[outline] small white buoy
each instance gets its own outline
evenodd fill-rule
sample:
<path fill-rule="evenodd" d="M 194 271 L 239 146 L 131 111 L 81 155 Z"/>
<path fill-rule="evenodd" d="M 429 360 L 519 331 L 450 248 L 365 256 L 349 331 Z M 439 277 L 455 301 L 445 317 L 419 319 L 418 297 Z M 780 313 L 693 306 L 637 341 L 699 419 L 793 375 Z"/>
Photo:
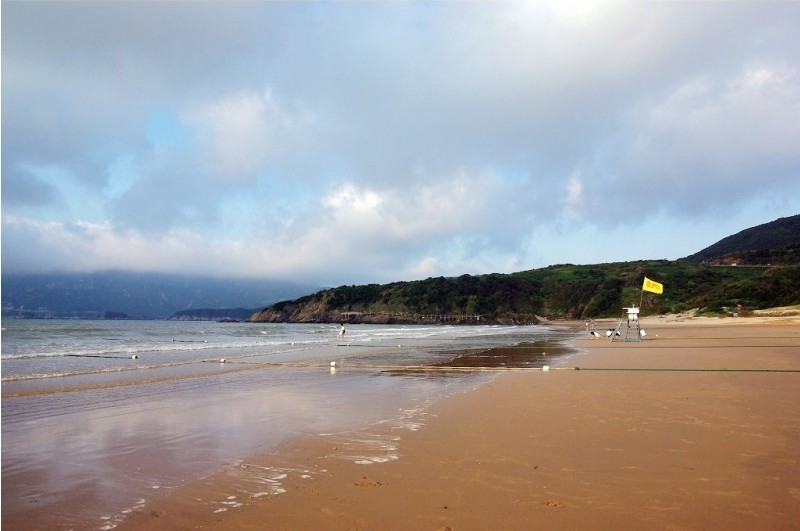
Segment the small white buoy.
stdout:
<path fill-rule="evenodd" d="M 135 354 L 133 355 L 132 355 L 131 359 L 136 359 L 139 357 Z"/>
<path fill-rule="evenodd" d="M 224 358 L 222 358 L 218 361 L 221 363 L 225 363 L 226 361 L 226 359 Z"/>
<path fill-rule="evenodd" d="M 398 344 L 398 348 L 401 348 L 403 346 L 400 344 Z"/>
<path fill-rule="evenodd" d="M 546 371 L 545 372 L 550 370 L 550 367 L 548 365 L 544 365 L 542 368 L 542 371 Z"/>
<path fill-rule="evenodd" d="M 331 361 L 330 364 L 331 367 L 335 367 L 336 365 L 336 361 Z"/>

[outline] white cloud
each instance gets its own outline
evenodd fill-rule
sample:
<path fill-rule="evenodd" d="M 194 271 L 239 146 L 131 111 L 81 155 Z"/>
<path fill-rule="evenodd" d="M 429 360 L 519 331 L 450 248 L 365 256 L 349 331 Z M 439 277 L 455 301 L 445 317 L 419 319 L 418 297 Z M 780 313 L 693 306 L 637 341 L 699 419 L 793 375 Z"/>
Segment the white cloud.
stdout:
<path fill-rule="evenodd" d="M 207 102 L 183 112 L 187 123 L 194 128 L 201 160 L 205 161 L 207 172 L 210 178 L 228 181 L 247 181 L 272 157 L 290 145 L 293 137 L 302 126 L 305 116 L 301 113 L 294 114 L 278 104 L 269 88 L 261 94 L 246 91 L 230 94 L 216 100 Z"/>
<path fill-rule="evenodd" d="M 622 249 L 570 239 L 616 233 L 630 212 L 675 231 L 671 241 L 690 241 L 692 225 L 722 218 L 733 234 L 746 219 L 761 223 L 800 211 L 800 76 L 798 69 L 800 10 L 793 3 L 550 2 L 524 3 L 425 4 L 338 3 L 151 3 L 12 3 L 3 6 L 3 269 L 48 264 L 69 268 L 129 267 L 308 277 L 323 283 L 367 281 L 530 268 L 574 259 L 609 261 Z M 48 179 L 29 168 L 59 168 L 70 179 Z"/>
<path fill-rule="evenodd" d="M 431 174 L 422 170 L 417 170 L 424 175 L 413 180 L 413 185 L 406 189 L 396 189 L 391 204 L 387 206 L 387 230 L 400 240 L 407 241 L 424 238 L 425 234 L 432 235 L 455 234 L 465 230 L 474 230 L 481 221 L 481 213 L 492 205 L 487 205 L 487 200 L 494 196 L 495 186 L 492 175 L 484 173 L 472 175 L 460 170 L 451 175 Z"/>
<path fill-rule="evenodd" d="M 673 89 L 661 100 L 645 106 L 635 114 L 624 135 L 629 131 L 636 140 L 630 144 L 618 167 L 628 174 L 634 191 L 641 197 L 647 196 L 647 189 L 659 188 L 658 198 L 675 208 L 694 211 L 714 205 L 734 204 L 751 200 L 749 194 L 758 195 L 763 190 L 791 186 L 800 167 L 800 81 L 797 70 L 783 65 L 761 66 L 755 68 L 748 66 L 730 76 L 702 76 L 690 79 Z"/>
<path fill-rule="evenodd" d="M 384 198 L 380 193 L 369 190 L 357 190 L 353 184 L 347 183 L 341 188 L 332 190 L 323 200 L 323 204 L 333 211 L 333 215 L 337 222 L 346 227 L 354 228 L 358 225 L 379 219 L 379 208 L 384 202 Z"/>
<path fill-rule="evenodd" d="M 583 181 L 582 183 L 580 172 L 576 171 L 570 177 L 567 183 L 566 189 L 567 195 L 566 199 L 565 212 L 568 218 L 580 218 L 582 213 L 582 208 L 584 205 L 584 200 Z"/>

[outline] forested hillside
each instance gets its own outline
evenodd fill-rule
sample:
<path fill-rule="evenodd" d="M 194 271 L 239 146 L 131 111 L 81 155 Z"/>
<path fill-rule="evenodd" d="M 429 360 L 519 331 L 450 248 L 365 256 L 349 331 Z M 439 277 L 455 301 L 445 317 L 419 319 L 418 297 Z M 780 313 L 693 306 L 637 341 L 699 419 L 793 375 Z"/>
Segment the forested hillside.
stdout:
<path fill-rule="evenodd" d="M 725 238 L 714 244 L 684 259 L 698 263 L 750 265 L 787 265 L 800 263 L 800 215 L 795 215 L 750 228 Z"/>
<path fill-rule="evenodd" d="M 447 319 L 454 320 L 506 323 L 515 322 L 537 322 L 539 317 L 572 319 L 618 316 L 624 306 L 641 303 L 644 315 L 679 312 L 699 307 L 704 312 L 718 313 L 741 305 L 748 309 L 800 304 L 800 266 L 762 267 L 714 266 L 683 261 L 640 261 L 636 262 L 591 265 L 559 265 L 512 274 L 466 275 L 380 285 L 344 286 L 326 290 L 293 301 L 281 302 L 254 315 L 251 321 L 330 322 L 340 320 L 355 322 L 416 322 Z M 664 293 L 660 295 L 641 291 L 644 276 L 664 284 Z"/>
<path fill-rule="evenodd" d="M 252 321 L 329 322 L 340 320 L 355 322 L 421 322 L 440 321 L 466 323 L 488 323 L 538 322 L 542 317 L 550 319 L 576 319 L 619 316 L 625 306 L 641 304 L 643 315 L 683 312 L 694 308 L 713 315 L 800 304 L 800 214 L 743 230 L 679 261 L 642 261 L 589 265 L 559 265 L 510 274 L 466 275 L 380 285 L 342 286 L 290 301 L 281 302 L 253 315 Z M 664 285 L 663 295 L 643 292 L 642 286 L 645 276 Z"/>

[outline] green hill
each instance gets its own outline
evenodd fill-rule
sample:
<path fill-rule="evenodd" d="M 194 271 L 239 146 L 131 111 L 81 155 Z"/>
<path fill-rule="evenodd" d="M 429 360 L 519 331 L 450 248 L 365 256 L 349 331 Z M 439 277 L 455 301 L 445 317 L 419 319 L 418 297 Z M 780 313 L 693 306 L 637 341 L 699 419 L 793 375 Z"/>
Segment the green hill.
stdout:
<path fill-rule="evenodd" d="M 695 308 L 714 314 L 739 305 L 752 309 L 800 304 L 800 266 L 750 267 L 725 267 L 681 261 L 639 261 L 635 262 L 591 265 L 562 265 L 510 274 L 429 278 L 425 280 L 378 285 L 342 286 L 290 301 L 278 303 L 254 315 L 250 320 L 276 322 L 333 322 L 341 320 L 353 322 L 416 322 L 443 321 L 470 322 L 497 323 L 538 322 L 539 316 L 551 319 L 577 319 L 618 316 L 623 307 L 642 302 L 643 315 L 681 312 Z M 664 284 L 664 293 L 660 295 L 641 291 L 644 276 Z"/>
<path fill-rule="evenodd" d="M 756 265 L 795 264 L 800 263 L 800 215 L 777 219 L 777 220 L 744 230 L 734 235 L 729 236 L 695 254 L 684 259 L 699 263 L 705 262 L 720 265 Z"/>
<path fill-rule="evenodd" d="M 681 312 L 697 308 L 706 313 L 720 314 L 741 306 L 748 310 L 800 304 L 800 215 L 782 219 L 743 231 L 719 242 L 696 254 L 679 261 L 643 261 L 590 265 L 559 265 L 510 274 L 465 275 L 379 285 L 343 286 L 318 292 L 293 301 L 280 302 L 253 315 L 251 321 L 286 322 L 329 322 L 418 323 L 422 322 L 501 323 L 537 322 L 543 317 L 550 319 L 578 319 L 620 316 L 623 307 L 641 303 L 643 315 Z M 660 295 L 641 291 L 644 276 L 664 284 L 664 293 Z"/>

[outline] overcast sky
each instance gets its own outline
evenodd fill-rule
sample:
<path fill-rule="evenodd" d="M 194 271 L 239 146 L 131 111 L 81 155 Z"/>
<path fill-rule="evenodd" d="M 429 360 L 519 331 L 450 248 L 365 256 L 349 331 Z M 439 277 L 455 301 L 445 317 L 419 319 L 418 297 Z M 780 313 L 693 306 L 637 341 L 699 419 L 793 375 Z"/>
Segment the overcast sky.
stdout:
<path fill-rule="evenodd" d="M 463 3 L 369 2 L 22 2 L 2 1 L 2 267 L 4 272 L 127 270 L 291 279 L 330 286 L 524 270 L 562 263 L 583 264 L 684 257 L 736 232 L 800 211 L 800 2 L 475 2 Z"/>

